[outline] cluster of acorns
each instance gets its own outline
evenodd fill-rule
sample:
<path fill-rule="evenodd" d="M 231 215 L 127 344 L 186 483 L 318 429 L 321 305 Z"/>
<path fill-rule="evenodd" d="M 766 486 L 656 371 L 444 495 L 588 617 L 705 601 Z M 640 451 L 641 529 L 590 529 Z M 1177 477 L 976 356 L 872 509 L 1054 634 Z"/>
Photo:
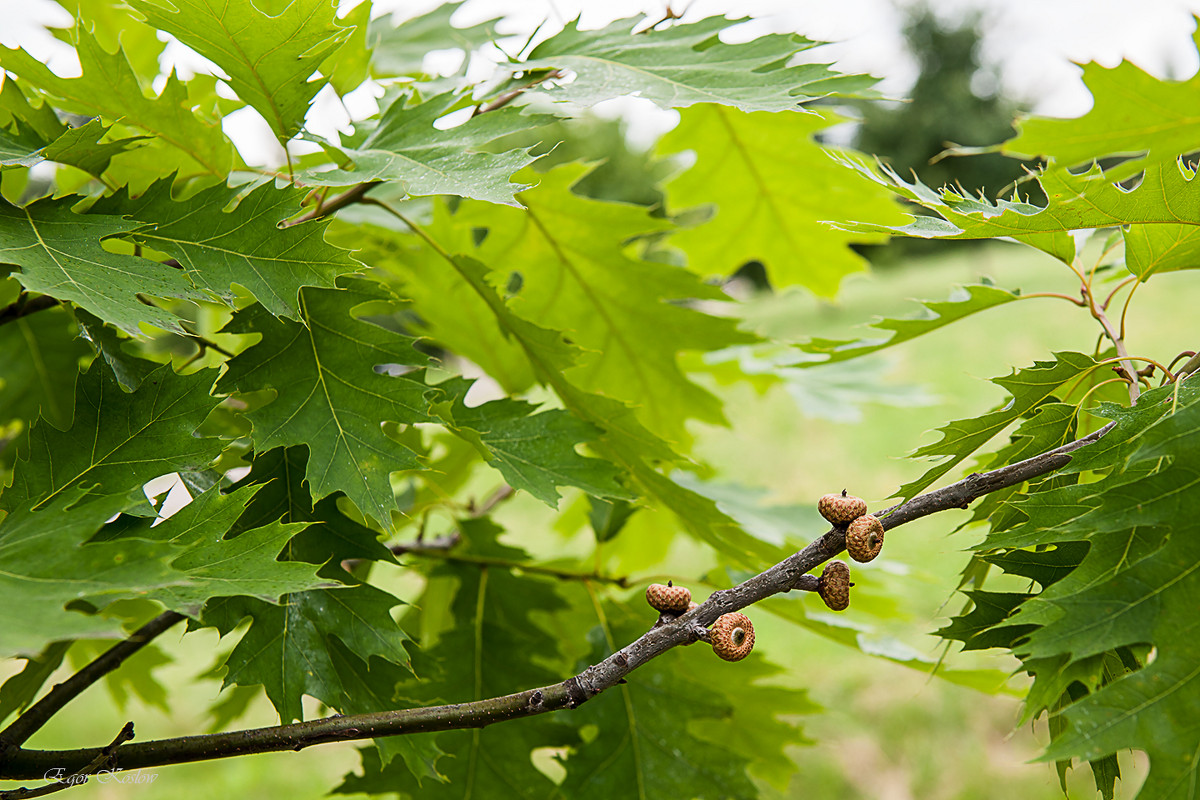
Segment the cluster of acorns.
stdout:
<path fill-rule="evenodd" d="M 735 612 L 725 614 L 718 618 L 710 630 L 709 639 L 715 653 L 721 658 L 728 661 L 738 661 L 746 657 L 752 651 L 755 639 L 754 628 L 749 619 L 743 614 Z M 691 601 L 691 593 L 687 588 L 668 582 L 668 584 L 651 584 L 646 591 L 646 598 L 651 607 L 662 613 L 679 614 L 689 611 L 699 605 Z"/>
<path fill-rule="evenodd" d="M 845 527 L 846 552 L 856 561 L 865 563 L 874 559 L 880 553 L 884 539 L 884 529 L 879 519 L 867 513 L 867 503 L 860 498 L 849 495 L 844 488 L 840 494 L 826 494 L 818 501 L 818 510 L 824 518 L 836 527 Z M 826 565 L 818 582 L 818 592 L 828 607 L 836 611 L 845 610 L 849 605 L 850 572 L 847 563 L 834 559 Z"/>
<path fill-rule="evenodd" d="M 867 503 L 843 490 L 840 494 L 827 494 L 818 501 L 818 510 L 825 519 L 838 528 L 845 528 L 846 549 L 851 558 L 859 562 L 869 562 L 878 555 L 883 545 L 884 529 L 879 519 L 867 513 Z M 743 613 L 726 613 L 718 618 L 709 631 L 709 638 L 714 651 L 721 659 L 738 662 L 752 651 L 755 639 L 753 624 Z M 818 581 L 817 590 L 825 603 L 831 610 L 842 611 L 849 607 L 850 572 L 847 563 L 834 559 L 826 565 Z M 646 591 L 646 599 L 651 607 L 664 614 L 679 615 L 697 607 L 688 589 L 669 582 L 665 584 L 651 584 Z"/>

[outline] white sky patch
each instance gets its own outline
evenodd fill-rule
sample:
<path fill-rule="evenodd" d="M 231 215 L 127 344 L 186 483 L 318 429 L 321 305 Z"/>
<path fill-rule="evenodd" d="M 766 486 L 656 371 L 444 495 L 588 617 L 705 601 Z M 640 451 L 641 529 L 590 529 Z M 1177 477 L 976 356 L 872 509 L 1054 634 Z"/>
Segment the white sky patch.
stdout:
<path fill-rule="evenodd" d="M 1192 76 L 1200 66 L 1193 39 L 1200 0 L 974 0 L 928 0 L 933 9 L 949 21 L 978 13 L 983 31 L 982 53 L 985 63 L 995 66 L 1006 94 L 1026 104 L 1038 115 L 1079 116 L 1092 107 L 1078 64 L 1094 61 L 1112 67 L 1126 58 L 1157 77 L 1180 79 Z M 724 37 L 735 41 L 766 33 L 794 33 L 832 43 L 800 54 L 805 62 L 833 62 L 840 71 L 880 76 L 882 93 L 902 97 L 918 75 L 916 62 L 905 50 L 901 29 L 907 8 L 922 0 L 676 0 L 671 7 L 687 21 L 717 14 L 754 19 Z M 452 17 L 453 24 L 464 27 L 503 16 L 496 26 L 502 49 L 513 54 L 536 32 L 535 40 L 547 39 L 575 17 L 582 28 L 600 28 L 615 19 L 647 13 L 654 20 L 663 17 L 668 4 L 659 0 L 466 0 Z M 70 25 L 70 16 L 52 0 L 0 0 L 0 45 L 22 47 L 63 76 L 79 75 L 79 64 L 70 47 L 49 35 L 44 27 Z M 230 115 L 223 125 L 248 163 L 281 165 L 283 152 L 255 111 L 245 110 Z M 309 116 L 313 131 L 331 138 L 352 120 L 375 114 L 378 89 L 370 84 L 347 97 L 345 107 L 322 98 Z M 620 101 L 610 106 L 631 120 L 631 137 L 640 144 L 651 140 L 674 124 L 648 103 Z M 164 35 L 168 43 L 162 62 L 183 74 L 219 71 L 208 61 Z M 378 0 L 372 9 L 375 17 L 396 11 L 402 19 L 420 15 L 440 5 L 436 0 Z M 439 72 L 454 68 L 457 53 L 430 53 L 426 66 Z M 487 59 L 475 54 L 468 73 L 474 81 L 488 78 Z M 343 0 L 340 11 L 345 14 L 357 3 Z"/>

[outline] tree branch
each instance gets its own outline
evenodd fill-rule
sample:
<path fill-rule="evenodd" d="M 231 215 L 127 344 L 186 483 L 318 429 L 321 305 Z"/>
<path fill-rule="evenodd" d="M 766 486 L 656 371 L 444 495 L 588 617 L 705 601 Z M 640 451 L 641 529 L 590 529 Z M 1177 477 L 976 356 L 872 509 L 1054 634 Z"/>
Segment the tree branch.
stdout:
<path fill-rule="evenodd" d="M 29 789 L 25 787 L 0 792 L 0 800 L 24 800 L 47 795 L 86 783 L 88 778 L 104 769 L 113 770 L 117 765 L 116 751 L 125 742 L 134 738 L 134 725 L 131 720 L 122 729 L 110 744 L 100 750 L 97 756 L 82 769 L 69 775 L 55 773 L 52 782 L 35 789 Z M 43 778 L 50 779 L 49 774 Z"/>
<path fill-rule="evenodd" d="M 491 724 L 575 707 L 619 683 L 635 669 L 675 647 L 704 640 L 708 627 L 724 614 L 737 611 L 776 594 L 798 589 L 812 590 L 811 570 L 840 553 L 845 548 L 845 532 L 833 527 L 802 550 L 733 588 L 717 591 L 696 608 L 668 622 L 657 624 L 635 641 L 577 675 L 562 682 L 500 697 L 455 704 L 329 718 L 287 725 L 139 743 L 121 749 L 121 764 L 127 768 L 144 768 L 258 753 L 301 749 L 315 744 L 456 729 L 481 728 Z M 974 474 L 954 484 L 891 507 L 878 515 L 887 530 L 940 511 L 967 507 L 974 499 L 1060 469 L 1070 463 L 1071 452 L 1098 440 L 1115 426 L 1112 422 L 1092 434 L 1032 458 L 986 473 Z M 0 778 L 19 779 L 36 778 L 55 768 L 71 769 L 89 762 L 102 751 L 96 748 L 55 751 L 24 750 L 19 748 L 0 755 Z"/>
<path fill-rule="evenodd" d="M 330 215 L 344 207 L 361 201 L 365 194 L 380 183 L 380 181 L 373 181 L 358 184 L 332 198 L 326 202 L 320 202 L 310 210 L 293 219 L 282 222 L 280 227 L 289 227 Z"/>
<path fill-rule="evenodd" d="M 57 684 L 44 697 L 29 708 L 0 733 L 0 762 L 6 752 L 23 744 L 68 703 L 97 681 L 120 666 L 123 662 L 159 635 L 186 618 L 176 612 L 168 611 L 159 615 L 85 666 L 61 684 Z"/>
<path fill-rule="evenodd" d="M 16 301 L 0 309 L 0 326 L 25 316 L 59 305 L 61 301 L 49 295 L 37 295 L 31 299 L 23 290 Z"/>

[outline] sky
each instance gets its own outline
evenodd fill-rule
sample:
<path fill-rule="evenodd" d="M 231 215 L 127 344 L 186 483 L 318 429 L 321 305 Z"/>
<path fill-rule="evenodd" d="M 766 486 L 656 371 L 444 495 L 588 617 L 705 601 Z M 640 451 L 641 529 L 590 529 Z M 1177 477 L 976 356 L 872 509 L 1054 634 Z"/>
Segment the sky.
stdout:
<path fill-rule="evenodd" d="M 1081 79 L 1081 63 L 1095 61 L 1111 68 L 1126 58 L 1157 77 L 1188 78 L 1200 68 L 1194 37 L 1200 0 L 926 0 L 937 13 L 950 21 L 977 12 L 982 20 L 984 62 L 994 65 L 1004 91 L 1040 115 L 1079 116 L 1089 109 L 1092 101 Z M 773 32 L 792 32 L 832 44 L 802 53 L 803 59 L 834 62 L 841 71 L 870 73 L 883 79 L 879 87 L 886 96 L 902 97 L 917 75 L 916 63 L 905 50 L 901 31 L 905 9 L 921 0 L 674 0 L 670 7 L 686 20 L 719 14 L 750 19 L 728 33 L 731 41 Z M 669 5 L 662 0 L 464 0 L 452 21 L 460 27 L 499 17 L 497 32 L 511 36 L 510 44 L 522 42 L 541 25 L 539 37 L 549 36 L 569 20 L 579 16 L 581 27 L 601 27 L 614 19 L 646 13 L 660 19 Z M 78 64 L 68 46 L 51 38 L 41 27 L 46 24 L 69 25 L 69 16 L 51 0 L 0 0 L 0 45 L 24 47 L 63 75 L 78 74 Z M 274 161 L 264 122 L 239 111 L 225 125 L 249 163 Z M 649 108 L 647 103 L 615 103 L 606 111 L 631 117 L 634 138 L 648 141 L 674 124 L 674 114 Z M 441 4 L 436 0 L 377 0 L 375 14 L 396 11 L 399 19 L 415 16 Z M 329 121 L 324 136 L 348 122 L 336 98 L 324 96 L 318 114 Z M 184 68 L 203 68 L 203 61 L 177 43 L 167 48 L 167 58 Z M 346 103 L 357 117 L 373 114 L 375 91 L 364 90 Z M 426 63 L 426 68 L 455 64 L 435 57 Z M 342 0 L 343 13 L 356 3 Z"/>

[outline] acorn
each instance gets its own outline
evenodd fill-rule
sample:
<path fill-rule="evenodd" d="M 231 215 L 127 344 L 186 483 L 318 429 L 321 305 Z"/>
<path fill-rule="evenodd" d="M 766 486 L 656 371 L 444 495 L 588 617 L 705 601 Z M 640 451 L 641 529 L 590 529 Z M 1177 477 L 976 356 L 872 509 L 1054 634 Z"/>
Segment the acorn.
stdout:
<path fill-rule="evenodd" d="M 842 526 L 867 513 L 867 504 L 863 499 L 850 495 L 849 496 L 844 488 L 840 494 L 827 494 L 821 497 L 818 503 L 818 510 L 825 519 L 835 526 Z"/>
<path fill-rule="evenodd" d="M 752 651 L 755 639 L 754 628 L 748 617 L 738 612 L 724 614 L 718 618 L 711 628 L 710 635 L 713 650 L 722 659 L 728 661 L 738 661 L 746 657 Z"/>
<path fill-rule="evenodd" d="M 834 560 L 827 563 L 818 582 L 818 592 L 825 603 L 832 611 L 843 611 L 850 605 L 849 590 L 853 585 L 850 581 L 850 571 L 848 565 L 840 560 Z"/>
<path fill-rule="evenodd" d="M 688 610 L 691 599 L 690 591 L 686 587 L 676 586 L 670 581 L 666 585 L 658 584 L 651 584 L 646 591 L 646 599 L 650 606 L 660 612 L 680 613 Z"/>
<path fill-rule="evenodd" d="M 867 514 L 857 518 L 850 523 L 846 533 L 846 549 L 851 558 L 859 562 L 868 562 L 874 559 L 880 552 L 884 542 L 884 529 L 881 522 L 875 516 Z"/>

